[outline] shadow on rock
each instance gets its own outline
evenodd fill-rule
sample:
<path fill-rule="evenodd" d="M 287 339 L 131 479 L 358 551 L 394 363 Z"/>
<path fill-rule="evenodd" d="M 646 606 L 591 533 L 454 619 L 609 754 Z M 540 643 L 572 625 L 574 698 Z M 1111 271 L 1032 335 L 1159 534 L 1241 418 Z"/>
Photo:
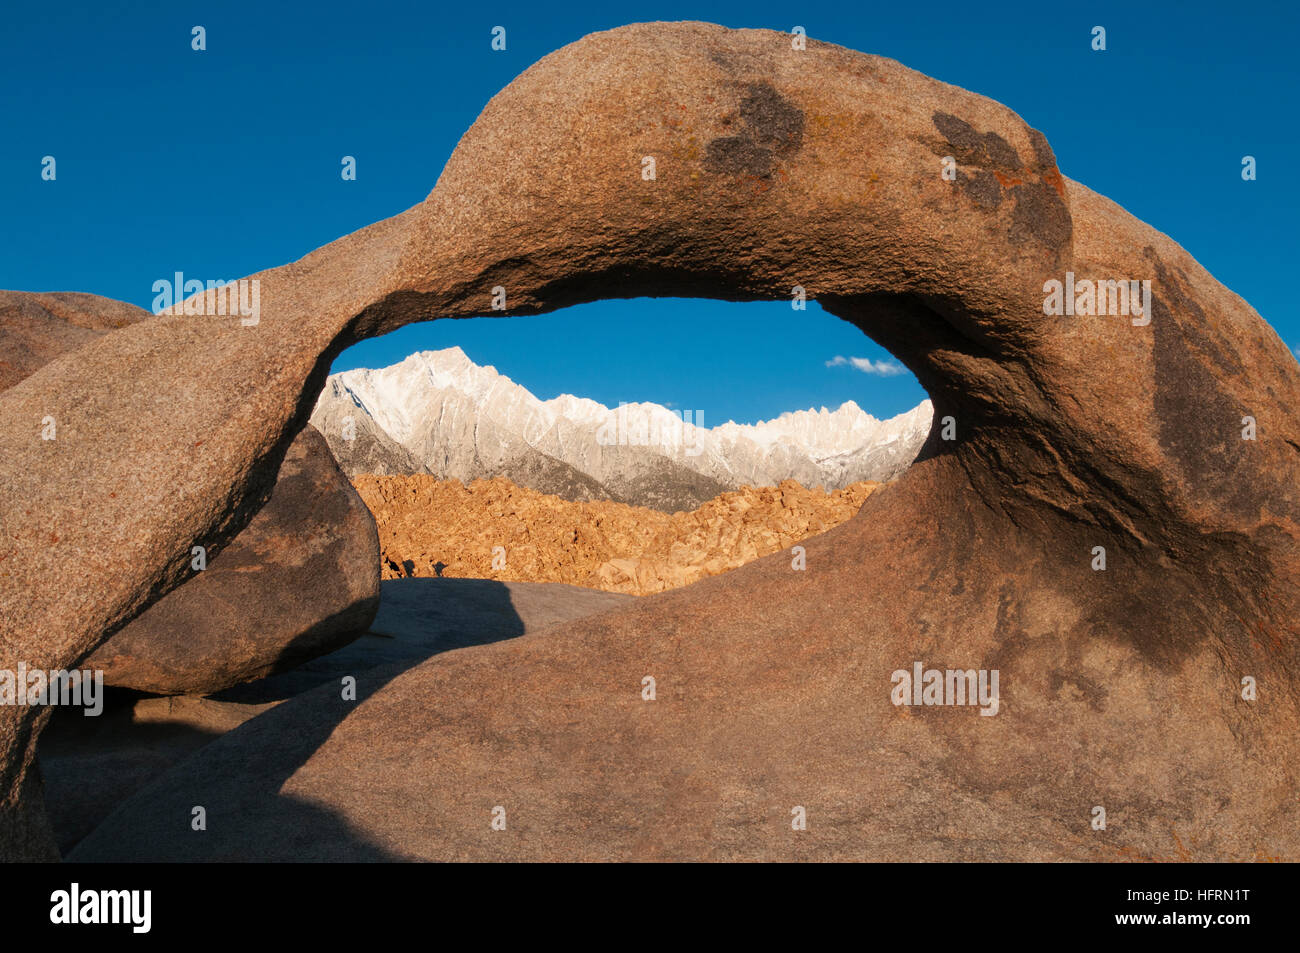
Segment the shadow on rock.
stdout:
<path fill-rule="evenodd" d="M 329 682 L 339 684 L 341 678 L 386 665 L 412 666 L 440 652 L 522 636 L 527 628 L 515 606 L 509 584 L 485 579 L 405 578 L 383 581 L 380 609 L 368 632 L 341 649 L 294 666 L 293 661 L 299 657 L 292 642 L 283 649 L 281 664 L 288 670 L 211 696 L 218 701 L 255 704 L 284 700 Z"/>
<path fill-rule="evenodd" d="M 73 849 L 69 861 L 267 860 L 272 861 L 377 861 L 409 859 L 374 844 L 339 815 L 293 795 L 293 777 L 354 711 L 404 671 L 442 652 L 511 639 L 565 620 L 621 605 L 636 598 L 555 584 L 503 583 L 491 580 L 434 578 L 385 580 L 380 611 L 370 632 L 344 648 L 289 671 L 203 699 L 186 700 L 241 714 L 247 720 L 204 746 L 202 759 L 186 757 L 127 799 Z M 390 738 L 376 740 L 378 746 L 392 745 L 391 770 L 401 772 L 404 764 L 396 725 Z M 197 807 L 204 808 L 206 831 L 192 829 Z M 66 783 L 47 793 L 52 805 L 66 793 Z M 293 697 L 292 713 L 278 703 Z M 89 761 L 98 755 L 93 749 L 82 756 Z"/>

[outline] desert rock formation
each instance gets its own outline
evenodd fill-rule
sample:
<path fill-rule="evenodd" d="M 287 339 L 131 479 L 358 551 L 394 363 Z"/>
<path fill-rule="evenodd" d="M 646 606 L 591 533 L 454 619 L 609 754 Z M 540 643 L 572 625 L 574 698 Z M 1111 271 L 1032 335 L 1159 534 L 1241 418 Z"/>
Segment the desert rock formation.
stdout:
<path fill-rule="evenodd" d="M 378 523 L 384 578 L 419 577 L 483 578 L 561 583 L 640 596 L 679 587 L 732 569 L 820 533 L 850 518 L 877 484 L 859 483 L 830 493 L 806 489 L 790 479 L 774 487 L 750 488 L 724 493 L 695 510 L 670 514 L 608 501 L 572 502 L 517 486 L 504 477 L 470 482 L 439 481 L 429 476 L 359 476 L 353 481 Z"/>
<path fill-rule="evenodd" d="M 291 668 L 308 659 L 335 650 L 366 631 L 379 606 L 378 542 L 375 523 L 369 511 L 335 462 L 323 438 L 310 424 L 295 438 L 281 466 L 271 498 L 233 542 L 220 551 L 192 581 L 173 590 L 102 645 L 82 665 L 104 671 L 105 683 L 160 694 L 207 694 Z"/>
<path fill-rule="evenodd" d="M 1263 320 L 1169 238 L 1061 174 L 1045 137 L 1004 106 L 870 55 L 768 31 L 661 22 L 596 33 L 540 60 L 485 106 L 422 204 L 261 275 L 262 321 L 184 314 L 122 328 L 41 369 L 0 396 L 0 665 L 69 666 L 186 577 L 191 545 L 229 541 L 261 507 L 341 348 L 412 321 L 488 314 L 493 287 L 507 288 L 509 313 L 525 316 L 607 296 L 682 294 L 786 301 L 794 284 L 894 352 L 932 395 L 936 425 L 918 461 L 845 523 L 807 543 L 807 571 L 795 572 L 783 554 L 538 635 L 444 654 L 400 674 L 363 679 L 359 704 L 327 685 L 274 708 L 206 747 L 95 831 L 102 858 L 157 843 L 160 856 L 391 856 L 488 859 L 731 858 L 1079 859 L 1300 857 L 1297 769 L 1300 578 L 1300 381 L 1294 357 Z M 50 856 L 53 844 L 25 778 L 45 713 L 17 707 L 0 711 L 0 850 L 6 858 Z M 914 664 L 1001 671 L 1001 708 L 994 718 L 967 707 L 894 706 L 890 674 Z M 1070 277 L 1151 281 L 1151 318 L 1043 314 L 1045 283 Z M 200 840 L 169 837 L 201 791 L 211 826 Z M 59 440 L 39 440 L 42 416 L 59 419 Z M 658 156 L 658 180 L 640 180 L 642 156 Z M 507 832 L 489 827 L 494 804 L 510 811 Z M 1093 806 L 1107 806 L 1107 829 L 1090 828 Z M 808 830 L 791 830 L 793 807 L 806 808 Z M 945 156 L 957 161 L 956 182 L 941 177 Z"/>
<path fill-rule="evenodd" d="M 573 619 L 614 609 L 635 598 L 556 584 L 464 579 L 395 579 L 384 582 L 380 610 L 369 632 L 344 647 L 286 671 L 211 697 L 182 696 L 142 697 L 130 692 L 110 693 L 106 711 L 98 718 L 86 718 L 79 710 L 59 709 L 40 738 L 39 757 L 52 824 L 60 849 L 66 853 L 123 803 L 185 757 L 244 722 L 289 698 L 324 684 L 338 685 L 340 677 L 361 675 L 379 667 L 399 672 L 444 651 L 525 636 Z M 275 783 L 273 778 L 263 777 L 261 784 Z"/>
<path fill-rule="evenodd" d="M 11 387 L 52 360 L 98 338 L 108 331 L 135 323 L 150 316 L 148 311 L 126 303 L 91 294 L 75 293 L 30 293 L 0 290 L 0 390 Z"/>
<path fill-rule="evenodd" d="M 336 464 L 323 438 L 309 425 L 294 441 L 281 468 L 270 502 L 216 560 L 99 648 L 81 665 L 103 671 L 107 684 L 163 694 L 212 692 L 261 677 L 338 647 L 364 631 L 376 613 L 379 595 L 376 531 L 370 514 Z M 88 294 L 66 293 L 32 294 L 0 290 L 0 387 L 11 386 L 46 364 L 114 330 L 150 318 L 149 312 L 126 303 Z"/>

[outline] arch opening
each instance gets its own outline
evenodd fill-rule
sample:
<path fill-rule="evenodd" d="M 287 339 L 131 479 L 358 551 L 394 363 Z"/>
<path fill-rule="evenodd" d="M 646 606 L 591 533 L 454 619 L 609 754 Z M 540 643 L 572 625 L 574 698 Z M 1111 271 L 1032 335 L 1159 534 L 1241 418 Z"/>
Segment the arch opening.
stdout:
<path fill-rule="evenodd" d="M 310 419 L 378 518 L 385 579 L 462 576 L 570 584 L 642 595 L 685 585 L 792 546 L 851 517 L 873 489 L 901 477 L 931 433 L 930 398 L 905 366 L 813 301 L 797 298 L 789 302 L 736 302 L 673 298 L 618 299 L 559 309 L 542 316 L 418 323 L 353 347 L 336 358 Z"/>

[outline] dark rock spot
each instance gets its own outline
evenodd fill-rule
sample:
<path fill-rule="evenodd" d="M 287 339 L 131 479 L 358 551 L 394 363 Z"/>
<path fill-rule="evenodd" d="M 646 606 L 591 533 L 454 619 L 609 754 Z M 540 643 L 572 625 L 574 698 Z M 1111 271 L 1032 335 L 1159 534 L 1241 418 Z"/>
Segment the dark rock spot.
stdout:
<path fill-rule="evenodd" d="M 779 95 L 771 85 L 764 83 L 750 85 L 748 93 L 741 103 L 740 114 L 755 142 L 781 155 L 796 151 L 801 147 L 805 120 L 803 112 Z"/>
<path fill-rule="evenodd" d="M 714 173 L 725 174 L 747 173 L 763 177 L 770 175 L 773 161 L 773 152 L 758 145 L 747 136 L 730 136 L 714 139 L 707 145 L 704 160 L 705 168 Z"/>
<path fill-rule="evenodd" d="M 1057 171 L 1057 165 L 1054 153 L 1043 133 L 1030 127 L 1028 134 L 1034 152 L 1037 165 L 1039 171 Z"/>
<path fill-rule="evenodd" d="M 1101 712 L 1105 710 L 1105 702 L 1108 692 L 1098 682 L 1084 675 L 1076 669 L 1067 670 L 1055 669 L 1049 675 L 1049 683 L 1051 691 L 1055 694 L 1059 694 L 1062 688 L 1067 685 L 1073 686 L 1083 697 L 1086 702 L 1093 710 Z"/>
<path fill-rule="evenodd" d="M 1211 360 L 1227 376 L 1240 369 L 1226 353 L 1222 352 L 1202 329 L 1205 320 L 1203 310 L 1184 291 L 1170 270 L 1156 257 L 1157 283 L 1153 283 L 1151 330 L 1154 336 L 1154 406 L 1159 426 L 1159 444 L 1189 485 L 1239 516 L 1250 517 L 1269 501 L 1266 492 L 1251 477 L 1250 443 L 1240 439 L 1241 417 L 1249 411 L 1241 407 L 1211 370 Z"/>
<path fill-rule="evenodd" d="M 1070 240 L 1072 233 L 1072 220 L 1067 206 L 1055 189 L 1042 182 L 1019 184 L 1010 190 L 1016 203 L 1008 236 L 1012 242 L 1020 243 L 1032 238 L 1051 248 L 1059 248 Z"/>
<path fill-rule="evenodd" d="M 706 147 L 704 165 L 708 171 L 719 174 L 745 173 L 765 178 L 772 174 L 776 157 L 788 155 L 801 148 L 805 121 L 804 113 L 781 96 L 769 83 L 756 83 L 748 86 L 739 111 L 745 130 L 738 135 L 721 137 L 712 140 Z M 730 119 L 723 121 L 723 125 L 730 125 Z"/>
<path fill-rule="evenodd" d="M 1180 313 L 1188 315 L 1193 319 L 1184 326 L 1183 335 L 1202 353 L 1211 358 L 1226 376 L 1241 376 L 1245 370 L 1240 354 L 1223 340 L 1208 335 L 1205 330 L 1211 326 L 1199 304 L 1184 292 L 1185 276 L 1179 268 L 1174 269 L 1184 280 L 1177 280 L 1152 249 L 1149 257 L 1153 260 L 1156 272 L 1156 282 L 1153 288 L 1153 297 L 1164 298 Z"/>
<path fill-rule="evenodd" d="M 996 177 L 990 172 L 983 170 L 978 170 L 973 177 L 959 171 L 957 179 L 959 185 L 978 207 L 990 209 L 995 209 L 999 207 L 1002 201 L 1002 189 Z"/>
<path fill-rule="evenodd" d="M 945 112 L 934 112 L 931 120 L 951 148 L 953 157 L 962 164 L 980 169 L 973 176 L 959 173 L 957 182 L 976 206 L 983 209 L 997 209 L 1001 204 L 1005 187 L 1015 202 L 1008 238 L 1017 245 L 1033 239 L 1055 250 L 1064 246 L 1072 237 L 1072 219 L 1062 195 L 1061 178 L 1051 149 L 1042 133 L 1031 129 L 1027 132 L 1034 151 L 1035 167 L 1032 171 L 1042 177 L 1042 181 L 1026 182 L 1011 173 L 1026 173 L 1018 153 L 1001 137 L 994 132 L 980 133 L 966 121 Z"/>
<path fill-rule="evenodd" d="M 932 122 L 952 147 L 954 157 L 963 164 L 1012 171 L 1022 170 L 1022 163 L 1017 153 L 1002 137 L 992 132 L 980 134 L 968 123 L 958 117 L 942 112 L 935 112 L 932 116 Z"/>
<path fill-rule="evenodd" d="M 1018 154 L 1008 143 L 995 133 L 990 132 L 985 134 L 985 148 L 990 161 L 994 165 L 1009 169 L 1013 171 L 1018 170 L 1022 167 Z"/>

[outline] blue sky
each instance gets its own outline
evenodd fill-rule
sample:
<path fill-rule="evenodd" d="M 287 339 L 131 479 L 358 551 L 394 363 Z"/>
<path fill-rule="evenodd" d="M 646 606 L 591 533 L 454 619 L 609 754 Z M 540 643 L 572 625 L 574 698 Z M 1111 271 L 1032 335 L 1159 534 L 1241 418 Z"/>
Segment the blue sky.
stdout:
<path fill-rule="evenodd" d="M 1294 3 L 1087 3 L 919 4 L 631 3 L 558 6 L 534 3 L 434 4 L 320 2 L 299 5 L 255 3 L 7 4 L 0 46 L 0 287 L 36 291 L 77 289 L 150 306 L 153 282 L 179 271 L 198 278 L 234 278 L 282 263 L 424 199 L 458 139 L 490 97 L 539 57 L 589 32 L 637 21 L 691 19 L 784 30 L 801 24 L 812 37 L 896 59 L 911 67 L 1005 103 L 1048 136 L 1064 173 L 1108 196 L 1171 236 L 1265 317 L 1292 348 L 1300 345 L 1293 291 L 1300 207 L 1291 164 L 1300 151 L 1300 73 L 1294 48 L 1300 16 Z M 492 364 L 545 399 L 565 390 L 607 402 L 646 400 L 702 411 L 706 423 L 763 419 L 790 409 L 854 400 L 880 417 L 903 411 L 925 396 L 910 374 L 873 374 L 833 358 L 889 359 L 860 332 L 812 307 L 796 327 L 788 303 L 733 303 L 663 299 L 595 303 L 544 317 L 427 323 L 358 346 L 339 358 L 335 369 L 390 364 L 414 350 L 459 344 L 477 362 Z M 338 172 L 344 154 L 358 158 L 358 180 L 345 183 Z M 56 181 L 41 181 L 40 162 L 48 154 L 58 160 Z M 1258 180 L 1241 180 L 1242 156 L 1257 157 Z M 507 27 L 507 51 L 490 50 L 490 30 Z M 192 26 L 207 28 L 207 51 L 191 50 Z M 1094 25 L 1107 28 L 1107 51 L 1089 48 Z"/>

